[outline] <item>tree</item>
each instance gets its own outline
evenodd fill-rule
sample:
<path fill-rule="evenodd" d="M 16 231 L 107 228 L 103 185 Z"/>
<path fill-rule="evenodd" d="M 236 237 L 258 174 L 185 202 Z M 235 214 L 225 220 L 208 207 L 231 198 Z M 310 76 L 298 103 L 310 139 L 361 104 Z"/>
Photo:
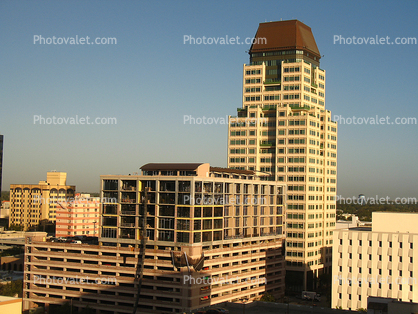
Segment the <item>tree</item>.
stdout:
<path fill-rule="evenodd" d="M 5 296 L 9 296 L 13 297 L 17 295 L 20 296 L 24 295 L 23 294 L 23 281 L 21 280 L 17 280 L 3 285 L 0 285 L 0 295 Z"/>
<path fill-rule="evenodd" d="M 264 293 L 260 300 L 260 301 L 265 302 L 274 302 L 276 301 L 274 297 L 270 294 L 268 293 Z"/>
<path fill-rule="evenodd" d="M 23 227 L 24 228 L 22 225 L 13 224 L 7 229 L 17 231 L 23 231 Z"/>

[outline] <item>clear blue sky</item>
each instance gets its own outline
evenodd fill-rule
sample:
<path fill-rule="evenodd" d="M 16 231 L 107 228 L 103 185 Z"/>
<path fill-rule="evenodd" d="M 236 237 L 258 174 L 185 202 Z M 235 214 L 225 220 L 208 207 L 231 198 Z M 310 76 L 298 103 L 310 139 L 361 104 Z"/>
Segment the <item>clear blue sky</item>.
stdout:
<path fill-rule="evenodd" d="M 418 2 L 366 1 L 275 1 L 0 1 L 0 84 L 1 88 L 0 133 L 5 135 L 3 178 L 3 191 L 12 183 L 35 183 L 46 178 L 46 172 L 52 170 L 68 172 L 68 183 L 76 185 L 78 191 L 98 191 L 100 174 L 126 174 L 136 172 L 141 165 L 150 162 L 207 162 L 217 166 L 227 166 L 227 125 L 183 125 L 183 115 L 218 117 L 237 114 L 235 109 L 242 106 L 242 65 L 248 62 L 248 45 L 183 45 L 183 35 L 214 37 L 224 36 L 245 38 L 254 36 L 260 22 L 297 19 L 311 27 L 321 54 L 321 67 L 327 71 L 326 107 L 333 115 L 367 117 L 417 117 L 418 79 L 417 45 L 339 45 L 333 43 L 334 35 L 363 37 L 388 36 L 393 40 L 397 37 L 418 37 Z M 417 135 L 418 125 L 340 125 L 338 148 L 338 194 L 350 196 L 362 193 L 367 196 L 418 197 Z M 34 114 L 46 117 L 116 117 L 118 125 L 34 125 Z M 116 37 L 117 45 L 42 45 L 33 43 L 35 34 L 46 37 Z"/>

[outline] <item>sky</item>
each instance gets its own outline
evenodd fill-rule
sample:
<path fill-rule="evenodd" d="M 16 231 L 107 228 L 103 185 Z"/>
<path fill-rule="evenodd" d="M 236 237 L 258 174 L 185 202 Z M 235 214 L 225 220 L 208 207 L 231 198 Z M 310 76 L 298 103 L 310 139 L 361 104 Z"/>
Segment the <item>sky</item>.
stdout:
<path fill-rule="evenodd" d="M 0 4 L 0 134 L 4 134 L 3 190 L 16 183 L 35 183 L 46 178 L 46 172 L 53 170 L 67 172 L 67 184 L 76 185 L 78 192 L 99 192 L 100 174 L 134 174 L 143 165 L 150 162 L 209 162 L 212 166 L 227 166 L 227 125 L 218 123 L 209 125 L 185 123 L 185 117 L 211 117 L 220 119 L 236 113 L 236 109 L 242 107 L 242 66 L 249 62 L 248 51 L 251 45 L 191 44 L 184 39 L 239 37 L 241 41 L 254 36 L 260 22 L 297 19 L 310 26 L 322 57 L 320 67 L 326 71 L 326 108 L 339 123 L 338 140 L 338 195 L 345 197 L 361 194 L 371 197 L 417 197 L 418 110 L 417 106 L 418 92 L 417 83 L 418 63 L 416 59 L 418 44 L 391 45 L 387 44 L 348 44 L 350 38 L 388 38 L 391 43 L 397 38 L 418 37 L 418 2 L 366 1 L 48 1 L 16 1 L 2 0 Z M 57 38 L 88 37 L 93 41 L 97 38 L 116 38 L 116 44 L 47 44 L 53 36 Z M 80 124 L 87 117 L 93 122 L 97 118 L 117 122 L 112 124 Z M 390 122 L 380 125 L 364 123 L 377 117 Z M 410 124 L 392 124 L 396 118 L 410 118 Z M 354 117 L 363 119 L 363 124 L 348 123 Z M 51 124 L 52 117 L 61 118 L 61 124 Z M 68 124 L 77 117 L 79 124 Z"/>

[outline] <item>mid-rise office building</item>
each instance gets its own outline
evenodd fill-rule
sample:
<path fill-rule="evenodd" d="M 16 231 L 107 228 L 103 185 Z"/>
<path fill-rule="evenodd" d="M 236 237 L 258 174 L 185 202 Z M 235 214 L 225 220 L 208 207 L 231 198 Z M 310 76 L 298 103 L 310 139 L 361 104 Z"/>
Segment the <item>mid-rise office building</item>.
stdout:
<path fill-rule="evenodd" d="M 99 225 L 100 197 L 91 197 L 90 194 L 83 194 L 77 193 L 74 199 L 68 199 L 67 201 L 58 203 L 59 206 L 56 209 L 56 237 L 66 237 L 83 236 L 98 237 L 99 231 Z"/>
<path fill-rule="evenodd" d="M 142 276 L 138 313 L 167 313 L 186 312 L 227 301 L 252 300 L 267 292 L 278 298 L 284 296 L 284 243 L 283 224 L 285 189 L 282 183 L 261 181 L 253 171 L 211 167 L 207 164 L 148 164 L 141 167 L 142 175 L 101 175 L 101 232 L 98 246 L 81 244 L 51 243 L 28 241 L 25 258 L 24 309 L 39 305 L 47 307 L 71 301 L 74 308 L 90 307 L 104 313 L 132 313 L 136 300 L 139 280 Z M 80 280 L 87 280 L 88 284 L 80 285 Z"/>
<path fill-rule="evenodd" d="M 243 66 L 243 103 L 236 117 L 230 117 L 228 143 L 228 167 L 238 169 L 255 171 L 262 176 L 264 180 L 281 182 L 287 185 L 286 250 L 286 288 L 290 290 L 313 289 L 315 277 L 331 271 L 332 239 L 336 216 L 337 124 L 331 120 L 331 112 L 325 108 L 325 87 L 326 73 L 319 66 L 321 56 L 310 28 L 297 20 L 261 23 L 249 52 L 251 62 Z"/>
<path fill-rule="evenodd" d="M 367 301 L 368 297 L 392 298 L 404 302 L 418 302 L 417 278 L 418 268 L 418 250 L 415 246 L 418 242 L 418 213 L 403 213 L 373 212 L 372 217 L 372 227 L 359 227 L 347 229 L 341 229 L 334 232 L 332 279 L 332 301 L 331 306 L 354 310 L 361 308 L 367 308 Z"/>
<path fill-rule="evenodd" d="M 61 206 L 57 203 L 64 202 L 69 198 L 74 198 L 75 186 L 66 184 L 66 180 L 67 174 L 63 172 L 47 172 L 47 181 L 39 181 L 39 184 L 10 184 L 10 212 L 9 225 L 21 225 L 26 230 L 32 227 L 36 226 L 42 222 L 55 222 L 56 218 L 56 210 Z"/>

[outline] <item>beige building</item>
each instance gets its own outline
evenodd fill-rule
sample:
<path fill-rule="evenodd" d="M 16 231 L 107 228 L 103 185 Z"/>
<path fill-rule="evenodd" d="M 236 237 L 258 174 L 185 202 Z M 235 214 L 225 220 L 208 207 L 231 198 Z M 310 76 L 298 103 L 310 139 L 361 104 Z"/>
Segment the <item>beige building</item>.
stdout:
<path fill-rule="evenodd" d="M 0 210 L 0 218 L 9 219 L 10 213 L 10 201 L 2 201 L 2 204 Z"/>
<path fill-rule="evenodd" d="M 101 192 L 102 200 L 100 245 L 70 244 L 27 241 L 25 259 L 24 310 L 36 305 L 50 307 L 71 300 L 74 308 L 92 307 L 103 313 L 132 313 L 138 291 L 138 277 L 143 276 L 137 313 L 165 313 L 186 312 L 227 301 L 253 300 L 268 292 L 278 298 L 284 297 L 284 246 L 283 221 L 285 192 L 283 183 L 260 181 L 253 171 L 210 167 L 210 164 L 148 164 L 142 167 L 142 175 L 101 175 Z M 87 280 L 88 284 L 80 284 L 80 280 Z"/>
<path fill-rule="evenodd" d="M 22 312 L 22 298 L 18 298 L 5 296 L 0 296 L 0 311 L 1 313 L 14 314 L 21 314 Z"/>
<path fill-rule="evenodd" d="M 99 231 L 99 225 L 100 197 L 91 197 L 90 194 L 81 194 L 77 193 L 73 199 L 63 202 L 59 202 L 59 205 L 56 209 L 56 237 L 62 237 L 85 236 L 98 237 Z"/>
<path fill-rule="evenodd" d="M 325 88 L 326 72 L 319 67 L 320 54 L 310 28 L 297 20 L 261 23 L 255 37 L 255 41 L 250 50 L 250 63 L 243 66 L 243 105 L 238 110 L 237 117 L 230 117 L 228 143 L 228 167 L 237 169 L 254 170 L 266 180 L 276 180 L 287 185 L 286 250 L 286 289 L 293 290 L 314 289 L 313 279 L 323 272 L 330 273 L 332 238 L 336 218 L 337 124 L 331 120 L 331 112 L 325 109 Z"/>
<path fill-rule="evenodd" d="M 64 202 L 69 198 L 74 198 L 75 186 L 65 184 L 66 180 L 67 174 L 63 172 L 47 172 L 47 181 L 39 181 L 39 184 L 10 184 L 10 212 L 9 225 L 21 225 L 26 230 L 37 225 L 42 221 L 54 222 L 56 219 L 56 210 L 59 206 L 59 202 Z"/>
<path fill-rule="evenodd" d="M 418 213 L 403 213 L 373 212 L 372 217 L 372 228 L 360 227 L 349 229 L 341 229 L 334 232 L 332 279 L 332 308 L 338 307 L 355 310 L 359 308 L 367 308 L 367 297 L 393 298 L 405 302 L 418 302 L 417 282 L 418 264 L 413 262 L 418 260 L 418 251 L 414 246 L 418 241 Z"/>

